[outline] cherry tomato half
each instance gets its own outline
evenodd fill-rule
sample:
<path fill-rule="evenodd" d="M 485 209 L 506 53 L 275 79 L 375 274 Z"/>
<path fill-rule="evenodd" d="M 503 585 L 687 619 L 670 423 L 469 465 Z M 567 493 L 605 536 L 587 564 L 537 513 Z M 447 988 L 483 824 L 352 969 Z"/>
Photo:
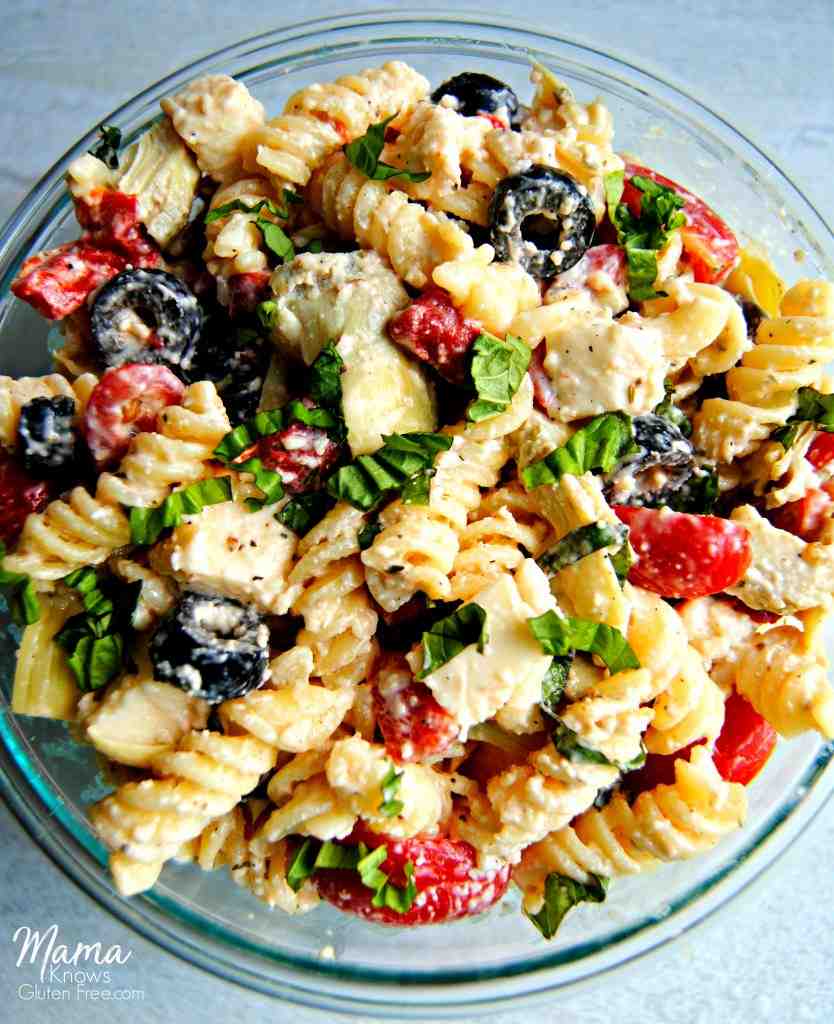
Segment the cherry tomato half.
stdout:
<path fill-rule="evenodd" d="M 741 694 L 732 693 L 725 703 L 725 720 L 713 753 L 713 760 L 722 777 L 727 781 L 747 785 L 760 771 L 773 751 L 777 737 L 776 731 L 753 707 Z"/>
<path fill-rule="evenodd" d="M 823 431 L 819 431 L 814 438 L 806 453 L 806 458 L 815 468 L 821 469 L 825 467 L 834 460 L 834 433 Z"/>
<path fill-rule="evenodd" d="M 639 175 L 673 190 L 685 200 L 683 210 L 688 223 L 680 230 L 685 256 L 693 272 L 696 281 L 706 283 L 718 283 L 724 279 L 737 261 L 739 250 L 737 239 L 725 222 L 702 200 L 678 184 L 650 169 L 627 162 L 625 170 L 625 184 L 623 199 L 635 215 L 639 215 L 642 198 L 641 191 L 629 183 L 633 175 Z"/>
<path fill-rule="evenodd" d="M 628 574 L 632 583 L 665 597 L 694 598 L 718 593 L 738 582 L 747 570 L 751 558 L 749 535 L 743 526 L 718 517 L 675 512 L 670 510 L 623 506 L 613 506 L 615 513 L 630 528 L 630 541 L 638 558 Z"/>
<path fill-rule="evenodd" d="M 793 534 L 808 542 L 814 542 L 820 539 L 823 528 L 831 517 L 834 503 L 828 493 L 822 490 L 812 488 L 807 491 L 803 497 L 778 508 L 768 514 L 769 521 L 778 528 Z"/>

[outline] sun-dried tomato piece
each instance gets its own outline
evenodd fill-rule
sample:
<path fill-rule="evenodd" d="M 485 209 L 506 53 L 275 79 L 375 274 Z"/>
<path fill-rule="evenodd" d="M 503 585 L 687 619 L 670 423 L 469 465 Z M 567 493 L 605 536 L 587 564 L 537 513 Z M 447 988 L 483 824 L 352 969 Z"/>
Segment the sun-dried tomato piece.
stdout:
<path fill-rule="evenodd" d="M 397 343 L 421 360 L 431 364 L 442 376 L 457 384 L 466 378 L 466 357 L 475 339 L 482 330 L 480 324 L 465 318 L 454 305 L 448 292 L 433 285 L 424 291 L 421 296 L 394 317 L 388 324 L 388 335 Z"/>
<path fill-rule="evenodd" d="M 42 512 L 51 498 L 49 483 L 31 477 L 11 455 L 0 451 L 0 539 L 7 547 L 12 545 L 17 541 L 28 514 Z"/>
<path fill-rule="evenodd" d="M 76 200 L 75 205 L 77 219 L 85 232 L 83 240 L 117 253 L 136 268 L 152 268 L 160 263 L 161 257 L 158 247 L 148 234 L 139 216 L 138 197 L 113 190 L 97 190 L 92 201 Z"/>
<path fill-rule="evenodd" d="M 441 706 L 427 686 L 415 679 L 404 657 L 398 654 L 390 654 L 381 661 L 374 683 L 373 694 L 377 721 L 385 742 L 387 752 L 396 762 L 418 762 L 444 752 L 458 735 L 459 727 L 453 716 Z"/>
<path fill-rule="evenodd" d="M 125 261 L 120 255 L 88 243 L 84 240 L 65 244 L 55 249 L 36 254 L 25 261 L 10 288 L 15 295 L 35 308 L 42 316 L 52 320 L 62 319 L 80 308 L 91 292 L 114 277 L 125 268 Z"/>
<path fill-rule="evenodd" d="M 279 473 L 285 490 L 289 493 L 298 493 L 319 487 L 323 477 L 339 458 L 341 449 L 323 429 L 299 423 L 293 423 L 284 430 L 261 439 L 252 453 L 260 458 L 264 466 Z"/>

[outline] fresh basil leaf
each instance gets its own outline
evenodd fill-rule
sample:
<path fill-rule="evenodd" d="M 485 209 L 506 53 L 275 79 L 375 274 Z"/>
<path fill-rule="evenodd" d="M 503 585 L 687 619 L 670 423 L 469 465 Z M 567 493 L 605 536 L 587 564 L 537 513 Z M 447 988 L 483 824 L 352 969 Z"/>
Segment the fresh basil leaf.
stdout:
<path fill-rule="evenodd" d="M 303 205 L 303 199 L 300 195 L 290 188 L 284 187 L 282 192 L 285 203 L 289 205 Z"/>
<path fill-rule="evenodd" d="M 383 121 L 370 126 L 365 134 L 344 146 L 344 152 L 349 162 L 371 180 L 386 180 L 400 176 L 412 182 L 418 183 L 426 180 L 431 176 L 431 172 L 414 172 L 393 167 L 379 160 L 385 144 L 385 131 L 390 122 L 398 115 L 394 114 Z"/>
<path fill-rule="evenodd" d="M 450 615 L 434 623 L 429 630 L 423 633 L 421 642 L 423 655 L 422 666 L 415 678 L 422 680 L 463 651 L 465 647 L 476 643 L 478 651 L 482 653 L 488 640 L 487 621 L 487 613 L 479 604 L 471 602 L 460 607 Z"/>
<path fill-rule="evenodd" d="M 208 211 L 204 218 L 204 223 L 208 225 L 220 219 L 224 219 L 234 212 L 238 211 L 254 215 L 258 215 L 265 209 L 272 215 L 285 220 L 290 216 L 287 207 L 282 207 L 270 199 L 263 199 L 251 204 L 240 199 L 236 199 Z"/>
<path fill-rule="evenodd" d="M 542 681 L 542 693 L 540 703 L 543 710 L 552 717 L 557 717 L 557 709 L 564 693 L 572 659 L 569 655 L 553 658 Z"/>
<path fill-rule="evenodd" d="M 622 196 L 624 189 L 624 170 L 617 170 L 604 175 L 603 180 L 603 185 L 607 208 L 610 220 L 616 227 L 617 212 Z"/>
<path fill-rule="evenodd" d="M 626 244 L 625 249 L 626 260 L 629 282 L 628 294 L 633 301 L 646 301 L 666 294 L 655 290 L 654 285 L 658 272 L 656 251 Z"/>
<path fill-rule="evenodd" d="M 30 625 L 39 620 L 41 612 L 39 601 L 33 583 L 27 574 L 11 572 L 2 568 L 2 562 L 6 554 L 5 544 L 0 540 L 0 587 L 8 587 L 7 601 L 13 621 L 19 625 Z"/>
<path fill-rule="evenodd" d="M 554 575 L 564 568 L 601 549 L 616 546 L 619 550 L 627 543 L 628 529 L 624 524 L 616 524 L 599 521 L 575 529 L 537 559 L 539 566 L 550 575 Z"/>
<path fill-rule="evenodd" d="M 400 888 L 387 881 L 377 892 L 372 900 L 372 905 L 376 907 L 386 907 L 401 915 L 406 914 L 412 907 L 417 895 L 416 884 L 414 880 L 414 864 L 408 860 L 403 867 L 407 882 L 405 888 Z"/>
<path fill-rule="evenodd" d="M 612 673 L 640 667 L 639 660 L 623 635 L 619 630 L 604 623 L 599 623 L 568 616 L 559 616 L 552 609 L 542 615 L 528 620 L 528 626 L 538 641 L 544 653 L 560 657 L 577 650 L 599 656 Z"/>
<path fill-rule="evenodd" d="M 329 410 L 315 406 L 311 407 L 307 405 L 302 401 L 296 399 L 289 402 L 285 407 L 286 415 L 288 422 L 299 422 L 305 425 L 327 430 L 331 430 L 337 426 L 339 419 Z"/>
<path fill-rule="evenodd" d="M 357 847 L 340 844 L 327 840 L 321 846 L 315 858 L 314 869 L 327 869 L 350 870 L 356 869 L 359 859 L 359 852 Z"/>
<path fill-rule="evenodd" d="M 393 817 L 398 815 L 404 810 L 404 803 L 396 798 L 404 772 L 397 770 L 392 763 L 387 773 L 380 785 L 382 800 L 377 810 L 386 817 Z"/>
<path fill-rule="evenodd" d="M 630 545 L 627 540 L 618 551 L 608 555 L 609 559 L 621 585 L 622 586 L 626 580 L 631 569 L 635 561 L 634 554 Z"/>
<path fill-rule="evenodd" d="M 160 507 L 152 508 L 129 507 L 129 516 L 131 539 L 134 544 L 147 545 L 154 544 L 164 529 L 177 526 L 181 523 L 183 516 L 201 511 L 203 507 L 231 500 L 232 495 L 231 484 L 228 477 L 213 477 L 195 483 L 168 496 Z"/>
<path fill-rule="evenodd" d="M 214 457 L 226 464 L 231 463 L 245 451 L 253 446 L 259 438 L 269 436 L 282 430 L 286 425 L 286 418 L 283 407 L 267 411 L 261 412 L 238 426 L 224 436 L 213 452 Z"/>
<path fill-rule="evenodd" d="M 718 498 L 719 492 L 717 471 L 713 469 L 702 469 L 693 474 L 686 483 L 664 502 L 670 508 L 676 511 L 707 515 L 712 514 Z"/>
<path fill-rule="evenodd" d="M 473 344 L 473 354 L 470 372 L 478 398 L 469 405 L 467 416 L 470 421 L 477 422 L 503 412 L 513 399 L 527 371 L 531 356 L 531 349 L 521 339 L 508 334 L 505 341 L 485 332 L 478 335 Z"/>
<path fill-rule="evenodd" d="M 262 492 L 263 498 L 245 498 L 245 504 L 249 511 L 257 511 L 278 501 L 284 494 L 282 478 L 277 471 L 265 467 L 261 459 L 257 457 L 252 457 L 241 462 L 234 463 L 234 469 L 239 472 L 249 473 L 253 476 L 254 484 Z"/>
<path fill-rule="evenodd" d="M 556 483 L 565 474 L 581 475 L 589 471 L 610 472 L 623 457 L 635 450 L 633 429 L 631 418 L 624 413 L 616 412 L 598 416 L 576 432 L 565 445 L 551 452 L 544 458 L 530 464 L 522 470 L 521 479 L 528 490 L 544 485 Z"/>
<path fill-rule="evenodd" d="M 293 891 L 298 892 L 305 881 L 313 875 L 318 847 L 315 840 L 307 838 L 296 851 L 291 862 L 286 875 L 286 881 Z"/>
<path fill-rule="evenodd" d="M 437 453 L 451 448 L 452 438 L 447 435 L 414 432 L 402 435 L 387 435 L 383 437 L 383 446 L 372 455 L 359 456 L 351 463 L 337 470 L 328 480 L 327 489 L 334 498 L 345 501 L 364 512 L 374 508 L 385 498 L 402 489 L 410 479 L 431 468 Z M 423 484 L 416 484 L 415 489 L 418 497 Z M 416 496 L 413 490 L 410 497 Z"/>
<path fill-rule="evenodd" d="M 428 505 L 430 500 L 430 483 L 436 471 L 432 467 L 419 472 L 404 483 L 401 492 L 401 498 L 404 504 L 419 505 Z"/>
<path fill-rule="evenodd" d="M 279 511 L 275 516 L 279 521 L 299 536 L 306 533 L 321 521 L 333 506 L 333 499 L 323 491 L 312 491 L 306 493 L 293 496 Z"/>
<path fill-rule="evenodd" d="M 692 434 L 692 426 L 690 421 L 683 411 L 672 402 L 674 387 L 665 381 L 665 397 L 653 410 L 654 414 L 665 419 L 680 431 L 686 438 Z"/>
<path fill-rule="evenodd" d="M 323 252 L 323 243 L 321 239 L 313 239 L 303 248 L 299 252 L 315 254 L 319 254 Z"/>
<path fill-rule="evenodd" d="M 771 436 L 787 450 L 795 443 L 802 423 L 811 421 L 821 430 L 834 433 L 834 395 L 823 394 L 811 387 L 801 387 L 797 392 L 797 410 L 788 420 L 786 426 L 775 431 Z"/>
<path fill-rule="evenodd" d="M 575 731 L 571 729 L 561 721 L 557 721 L 551 735 L 556 750 L 571 763 L 588 763 L 618 767 L 600 752 L 584 745 Z"/>
<path fill-rule="evenodd" d="M 387 858 L 387 847 L 383 845 L 369 852 L 364 852 L 357 863 L 356 867 L 363 885 L 378 892 L 383 888 L 387 881 L 388 876 L 379 867 Z M 361 845 L 360 851 L 364 849 Z"/>
<path fill-rule="evenodd" d="M 118 151 L 121 145 L 122 133 L 117 126 L 102 124 L 99 128 L 100 139 L 93 148 L 88 151 L 91 155 L 101 160 L 112 170 L 118 169 L 119 160 Z"/>
<path fill-rule="evenodd" d="M 295 250 L 291 240 L 280 226 L 264 218 L 258 217 L 255 222 L 262 234 L 265 245 L 283 262 L 290 262 L 295 256 Z"/>
<path fill-rule="evenodd" d="M 273 300 L 265 300 L 258 304 L 256 308 L 256 314 L 260 323 L 267 331 L 271 331 L 275 325 L 277 317 L 277 303 Z"/>
<path fill-rule="evenodd" d="M 376 537 L 383 529 L 381 523 L 375 518 L 364 524 L 357 534 L 357 540 L 360 551 L 366 550 L 371 547 Z"/>
<path fill-rule="evenodd" d="M 341 409 L 342 396 L 341 375 L 344 368 L 344 363 L 333 342 L 329 342 L 321 351 L 312 365 L 310 371 L 310 393 L 312 398 L 317 404 L 326 408 Z"/>
<path fill-rule="evenodd" d="M 546 878 L 544 903 L 539 913 L 526 915 L 544 937 L 549 940 L 555 935 L 568 911 L 580 903 L 585 902 L 601 903 L 605 900 L 609 883 L 608 878 L 592 874 L 590 883 L 583 884 L 557 873 L 552 873 Z"/>

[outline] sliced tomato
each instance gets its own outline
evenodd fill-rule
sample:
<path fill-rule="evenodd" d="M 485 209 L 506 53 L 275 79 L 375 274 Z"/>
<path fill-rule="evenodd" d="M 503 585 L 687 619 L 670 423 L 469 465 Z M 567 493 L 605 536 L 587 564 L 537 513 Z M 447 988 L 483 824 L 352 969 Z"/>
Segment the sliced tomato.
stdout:
<path fill-rule="evenodd" d="M 771 754 L 776 744 L 777 734 L 773 727 L 762 717 L 744 697 L 737 693 L 732 693 L 725 703 L 725 719 L 713 753 L 714 762 L 724 780 L 746 785 L 759 773 Z"/>
<path fill-rule="evenodd" d="M 393 884 L 402 888 L 407 883 L 406 864 L 411 863 L 417 895 L 409 910 L 401 914 L 387 906 L 373 907 L 373 891 L 364 885 L 356 871 L 336 869 L 319 870 L 314 877 L 321 897 L 340 909 L 376 923 L 401 927 L 434 924 L 474 915 L 485 911 L 503 896 L 509 883 L 509 865 L 479 870 L 474 848 L 466 842 L 445 836 L 419 836 L 402 840 L 375 834 L 360 825 L 344 842 L 347 846 L 364 842 L 371 850 L 385 844 L 387 856 L 380 866 Z"/>
<path fill-rule="evenodd" d="M 27 517 L 30 513 L 39 513 L 45 509 L 51 497 L 51 490 L 48 483 L 31 477 L 11 454 L 0 451 L 0 541 L 7 546 L 11 546 L 17 541 Z"/>
<path fill-rule="evenodd" d="M 122 457 L 128 449 L 131 438 L 141 431 L 153 431 L 156 427 L 158 414 L 163 408 L 181 401 L 186 387 L 166 366 L 145 364 L 127 364 L 105 372 L 91 394 L 83 421 L 83 432 L 91 453 L 99 468 L 112 464 Z"/>
<path fill-rule="evenodd" d="M 76 215 L 80 225 L 85 229 L 84 239 L 117 253 L 135 267 L 143 268 L 154 267 L 160 263 L 161 257 L 158 247 L 148 234 L 140 218 L 139 212 L 138 197 L 113 190 L 96 190 L 88 201 L 77 199 L 75 203 Z"/>
<path fill-rule="evenodd" d="M 80 308 L 91 292 L 123 270 L 127 264 L 120 255 L 82 241 L 77 241 L 34 255 L 25 261 L 11 287 L 14 295 L 31 305 L 45 318 L 55 320 L 64 318 Z"/>
<path fill-rule="evenodd" d="M 808 490 L 802 498 L 784 505 L 767 514 L 771 523 L 778 528 L 793 534 L 808 542 L 814 542 L 820 539 L 823 529 L 831 517 L 834 506 L 834 502 L 826 491 L 812 488 Z"/>
<path fill-rule="evenodd" d="M 380 663 L 374 683 L 373 696 L 377 721 L 388 753 L 396 762 L 418 762 L 440 754 L 447 749 L 459 733 L 459 726 L 454 717 L 442 707 L 425 684 L 415 680 L 404 656 L 399 654 L 388 654 Z"/>
<path fill-rule="evenodd" d="M 676 512 L 666 509 L 653 509 L 625 506 L 614 506 L 614 510 L 622 522 L 629 526 L 631 543 L 637 557 L 629 573 L 629 580 L 634 584 L 666 597 L 694 598 L 718 593 L 740 581 L 749 566 L 751 555 L 748 532 L 742 525 L 717 517 Z"/>
<path fill-rule="evenodd" d="M 739 247 L 736 237 L 727 225 L 704 201 L 673 181 L 648 168 L 627 162 L 625 170 L 625 184 L 623 199 L 635 215 L 639 215 L 643 193 L 629 182 L 635 174 L 644 177 L 673 190 L 685 200 L 683 210 L 688 223 L 680 230 L 685 257 L 693 272 L 696 281 L 707 283 L 719 283 L 728 275 L 738 259 Z"/>
<path fill-rule="evenodd" d="M 806 458 L 816 469 L 821 469 L 829 465 L 834 459 L 834 433 L 823 431 L 819 431 L 814 438 L 806 453 Z"/>

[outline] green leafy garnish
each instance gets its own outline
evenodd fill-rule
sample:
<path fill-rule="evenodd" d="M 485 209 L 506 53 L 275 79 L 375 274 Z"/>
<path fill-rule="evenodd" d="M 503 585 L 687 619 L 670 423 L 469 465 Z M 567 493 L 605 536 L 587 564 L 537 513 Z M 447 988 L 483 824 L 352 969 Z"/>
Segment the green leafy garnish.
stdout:
<path fill-rule="evenodd" d="M 11 572 L 0 567 L 0 587 L 9 587 L 6 597 L 12 619 L 16 623 L 20 625 L 29 625 L 38 621 L 41 613 L 40 604 L 33 583 L 27 574 Z M 0 541 L 0 564 L 6 553 L 5 545 Z"/>
<path fill-rule="evenodd" d="M 601 549 L 616 546 L 618 554 L 627 543 L 628 529 L 625 525 L 598 521 L 575 529 L 537 559 L 538 564 L 545 572 L 554 575 L 562 569 Z"/>
<path fill-rule="evenodd" d="M 528 626 L 545 653 L 559 657 L 578 651 L 598 655 L 612 673 L 640 668 L 640 662 L 620 630 L 606 624 L 572 617 L 557 615 L 555 611 L 549 610 L 542 615 L 528 620 Z"/>
<path fill-rule="evenodd" d="M 508 334 L 505 341 L 485 332 L 478 335 L 473 344 L 473 356 L 471 364 L 471 376 L 478 397 L 468 407 L 467 416 L 470 421 L 476 422 L 499 414 L 507 408 L 517 391 L 526 373 L 531 357 L 531 350 L 521 339 Z"/>
<path fill-rule="evenodd" d="M 795 442 L 803 423 L 810 422 L 815 424 L 818 429 L 827 432 L 834 432 L 834 395 L 823 394 L 811 387 L 801 387 L 797 392 L 797 410 L 788 420 L 786 425 L 773 433 L 772 438 L 782 444 L 787 451 Z"/>
<path fill-rule="evenodd" d="M 280 431 L 286 426 L 286 419 L 283 407 L 260 413 L 236 427 L 224 436 L 213 452 L 214 457 L 226 464 L 230 464 L 260 439 Z"/>
<path fill-rule="evenodd" d="M 694 514 L 711 514 L 717 501 L 719 492 L 717 471 L 713 469 L 701 469 L 692 475 L 688 481 L 663 503 L 675 511 L 686 512 Z"/>
<path fill-rule="evenodd" d="M 566 444 L 556 449 L 540 460 L 533 462 L 522 470 L 521 479 L 528 490 L 544 485 L 556 483 L 563 474 L 581 475 L 589 471 L 610 472 L 623 457 L 635 450 L 633 430 L 631 418 L 624 413 L 616 412 L 598 416 L 576 432 Z"/>
<path fill-rule="evenodd" d="M 258 304 L 256 308 L 256 314 L 260 323 L 267 332 L 271 331 L 275 325 L 277 314 L 277 303 L 273 300 L 265 300 Z"/>
<path fill-rule="evenodd" d="M 338 470 L 328 480 L 327 489 L 334 498 L 345 501 L 363 511 L 369 511 L 395 492 L 401 492 L 413 478 L 423 475 L 431 468 L 437 453 L 451 448 L 452 438 L 446 434 L 416 433 L 384 435 L 382 447 L 371 455 L 362 455 Z M 422 492 L 424 484 L 414 484 L 415 491 Z M 413 489 L 409 494 L 413 502 L 414 494 Z"/>
<path fill-rule="evenodd" d="M 232 212 L 239 211 L 255 215 L 254 223 L 261 233 L 265 244 L 283 263 L 295 258 L 295 251 L 292 241 L 278 224 L 261 214 L 264 209 L 273 216 L 286 221 L 289 216 L 288 206 L 280 206 L 271 199 L 263 199 L 253 204 L 248 204 L 239 199 L 235 199 L 208 212 L 204 219 L 205 225 L 229 216 Z M 285 188 L 284 193 L 285 201 L 290 193 Z M 291 202 L 298 201 L 296 196 Z"/>
<path fill-rule="evenodd" d="M 231 500 L 232 496 L 231 484 L 228 477 L 216 477 L 199 481 L 169 495 L 161 505 L 155 508 L 129 507 L 129 518 L 132 544 L 149 545 L 155 543 L 163 530 L 180 525 L 184 516 L 198 513 L 206 506 Z"/>
<path fill-rule="evenodd" d="M 366 550 L 371 547 L 376 537 L 384 529 L 377 518 L 373 518 L 363 525 L 357 533 L 357 540 L 360 551 Z"/>
<path fill-rule="evenodd" d="M 634 175 L 629 183 L 643 193 L 639 217 L 633 214 L 626 203 L 621 202 L 625 182 L 623 170 L 606 174 L 603 180 L 609 217 L 617 232 L 618 241 L 625 251 L 629 281 L 629 295 L 632 300 L 641 301 L 653 298 L 659 294 L 653 288 L 657 275 L 657 252 L 665 246 L 672 232 L 686 224 L 686 217 L 681 211 L 686 201 L 672 189 L 639 175 Z"/>
<path fill-rule="evenodd" d="M 294 891 L 298 891 L 306 880 L 318 870 L 327 869 L 354 870 L 358 872 L 363 885 L 373 891 L 372 905 L 377 908 L 387 907 L 399 914 L 405 914 L 410 910 L 417 895 L 413 865 L 409 860 L 403 868 L 408 883 L 403 889 L 389 882 L 387 874 L 380 867 L 387 857 L 387 848 L 384 844 L 370 852 L 364 843 L 354 846 L 344 846 L 329 840 L 323 843 L 307 838 L 296 852 L 287 872 L 287 882 Z"/>
<path fill-rule="evenodd" d="M 397 168 L 380 161 L 380 157 L 385 143 L 385 131 L 390 122 L 398 115 L 394 114 L 383 121 L 370 126 L 365 134 L 344 146 L 345 155 L 351 164 L 372 180 L 387 180 L 397 177 L 403 177 L 407 180 L 416 183 L 423 182 L 431 176 L 431 172 L 414 172 Z"/>
<path fill-rule="evenodd" d="M 540 703 L 543 710 L 552 717 L 557 717 L 557 708 L 562 698 L 567 681 L 572 659 L 569 655 L 553 658 L 542 681 L 542 693 Z"/>
<path fill-rule="evenodd" d="M 344 363 L 333 342 L 329 342 L 321 351 L 311 366 L 310 375 L 310 393 L 312 398 L 317 404 L 326 408 L 341 409 L 342 396 L 341 375 L 344 367 Z"/>
<path fill-rule="evenodd" d="M 398 815 L 403 811 L 404 803 L 396 798 L 403 775 L 403 771 L 397 771 L 392 762 L 386 775 L 380 785 L 382 800 L 378 809 L 380 813 L 387 817 L 393 817 Z"/>
<path fill-rule="evenodd" d="M 552 873 L 546 878 L 544 903 L 542 909 L 536 914 L 526 914 L 545 939 L 551 939 L 556 933 L 568 911 L 580 903 L 585 902 L 599 903 L 605 901 L 610 879 L 592 874 L 590 882 L 583 884 L 556 873 Z"/>
<path fill-rule="evenodd" d="M 486 611 L 477 603 L 471 602 L 460 607 L 450 615 L 434 623 L 428 631 L 423 632 L 421 641 L 423 655 L 422 666 L 415 678 L 422 680 L 460 653 L 469 645 L 476 644 L 478 651 L 482 653 L 488 640 L 487 621 Z"/>
<path fill-rule="evenodd" d="M 68 619 L 54 639 L 68 653 L 67 661 L 83 693 L 103 687 L 118 674 L 122 667 L 125 650 L 125 637 L 131 628 L 131 621 L 142 587 L 141 581 L 112 588 L 112 597 L 102 590 L 95 570 L 86 566 L 64 577 L 63 582 L 80 593 L 85 611 Z"/>
<path fill-rule="evenodd" d="M 674 386 L 667 381 L 665 385 L 665 397 L 653 410 L 654 414 L 666 420 L 679 430 L 686 438 L 692 434 L 692 425 L 685 413 L 677 406 L 672 401 L 674 390 Z"/>
<path fill-rule="evenodd" d="M 307 493 L 296 495 L 289 500 L 276 514 L 276 518 L 284 525 L 298 535 L 303 535 L 320 522 L 333 506 L 333 499 L 323 491 L 312 491 Z"/>
<path fill-rule="evenodd" d="M 619 764 L 612 761 L 600 752 L 584 745 L 575 731 L 571 729 L 563 722 L 558 721 L 551 735 L 555 747 L 560 754 L 573 763 L 590 763 L 616 767 L 626 772 L 642 767 L 646 759 L 646 750 L 642 743 L 640 753 L 630 761 L 624 764 Z"/>
<path fill-rule="evenodd" d="M 109 168 L 114 170 L 118 167 L 119 161 L 118 151 L 121 145 L 122 133 L 117 126 L 102 124 L 99 128 L 99 140 L 93 148 L 88 151 L 91 155 L 103 161 Z"/>

